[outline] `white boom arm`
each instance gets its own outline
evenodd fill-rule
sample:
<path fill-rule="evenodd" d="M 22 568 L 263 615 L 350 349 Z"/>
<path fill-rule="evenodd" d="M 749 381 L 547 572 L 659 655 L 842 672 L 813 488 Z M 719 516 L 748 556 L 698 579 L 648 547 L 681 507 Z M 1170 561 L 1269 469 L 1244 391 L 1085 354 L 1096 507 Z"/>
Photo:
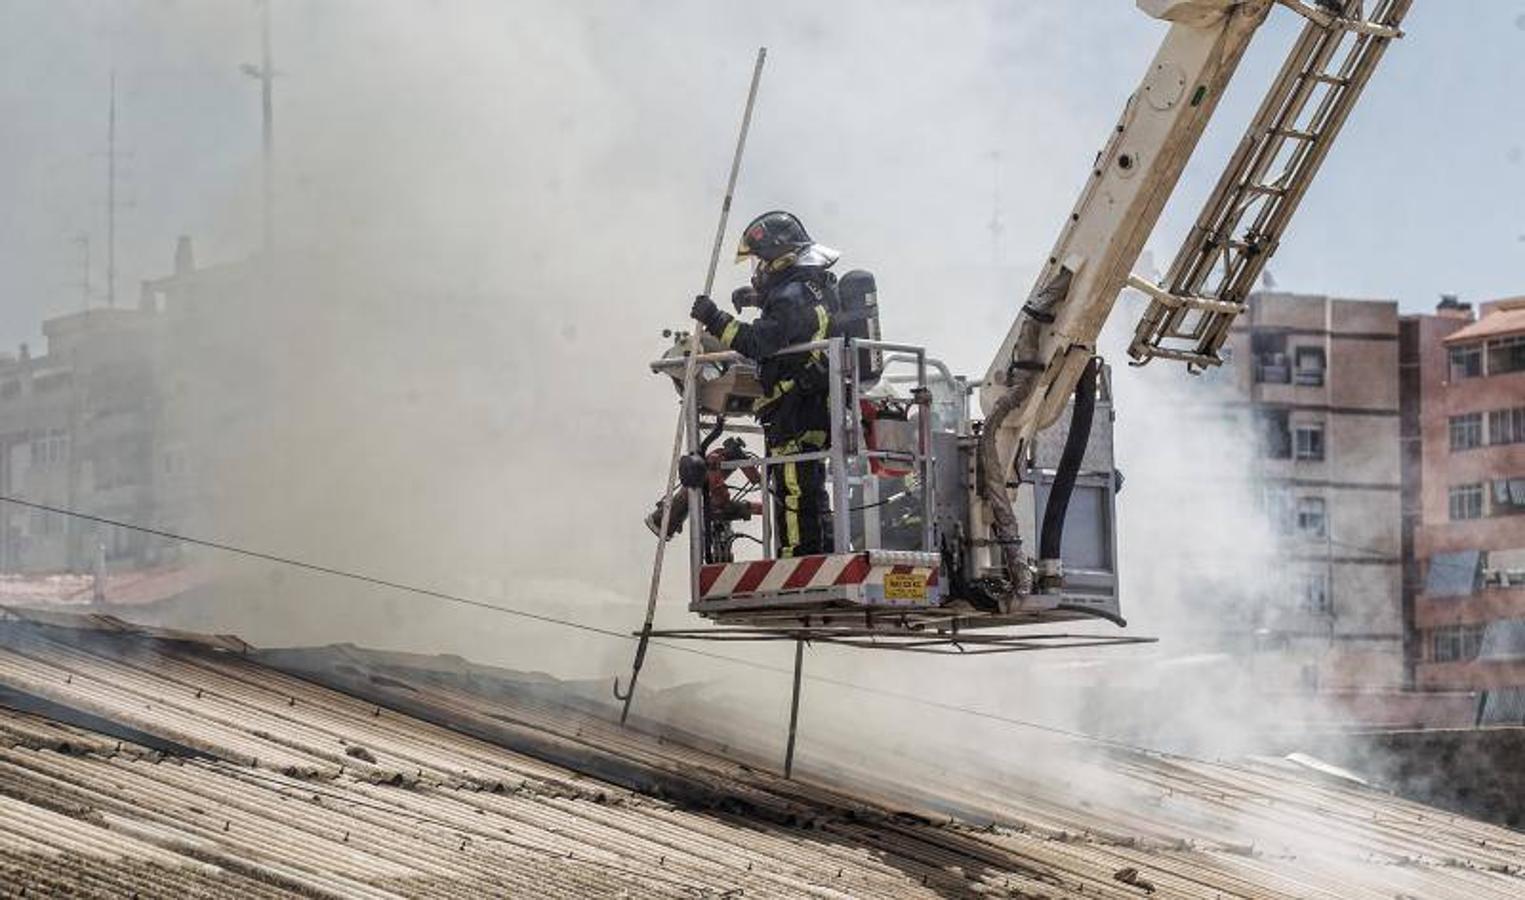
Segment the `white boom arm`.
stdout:
<path fill-rule="evenodd" d="M 1150 352 L 1156 334 L 1143 335 L 1129 351 L 1145 359 L 1158 354 L 1199 364 L 1216 364 L 1217 336 L 1243 307 L 1243 296 L 1225 296 L 1259 271 L 1384 46 L 1393 37 L 1410 0 L 1376 0 L 1375 22 L 1366 19 L 1363 0 L 1323 0 L 1316 6 L 1300 0 L 1136 0 L 1141 10 L 1172 25 L 1102 152 L 1027 301 L 1004 340 L 981 385 L 980 400 L 986 418 L 980 442 L 979 471 L 970 507 L 975 569 L 1004 572 L 1017 598 L 1031 594 L 1031 569 L 1022 554 L 1007 483 L 1022 445 L 1061 414 L 1094 351 L 1097 337 L 1254 34 L 1278 1 L 1311 22 L 1257 116 L 1176 266 L 1171 289 L 1150 287 L 1157 306 L 1147 324 L 1165 338 L 1198 337 L 1200 353 Z M 1217 296 L 1201 296 L 1207 265 L 1196 260 L 1222 258 L 1233 242 L 1225 235 L 1264 200 L 1267 210 L 1239 245 L 1247 259 Z M 1304 142 L 1279 184 L 1264 174 L 1288 142 Z M 1211 335 L 1180 332 L 1185 315 L 1199 310 L 1214 316 Z M 1324 72 L 1346 33 L 1356 34 L 1356 50 L 1342 69 Z M 1303 109 L 1318 106 L 1312 125 L 1298 125 Z M 1327 87 L 1328 95 L 1319 105 L 1319 87 Z"/>

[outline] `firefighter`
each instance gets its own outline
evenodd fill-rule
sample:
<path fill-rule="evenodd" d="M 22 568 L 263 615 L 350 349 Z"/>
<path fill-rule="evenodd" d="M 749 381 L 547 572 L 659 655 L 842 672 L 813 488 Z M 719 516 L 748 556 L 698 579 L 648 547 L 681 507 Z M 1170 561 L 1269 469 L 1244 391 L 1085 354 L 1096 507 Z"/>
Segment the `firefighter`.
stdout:
<path fill-rule="evenodd" d="M 720 309 L 709 297 L 701 295 L 694 302 L 690 315 L 726 346 L 757 362 L 764 395 L 754 403 L 753 411 L 761 420 L 768 456 L 810 453 L 829 447 L 828 368 L 823 352 L 776 355 L 784 347 L 827 338 L 836 277 L 829 271 L 839 253 L 813 242 L 800 221 L 790 213 L 775 210 L 757 217 L 744 229 L 737 251 L 737 263 L 750 259 L 753 269 L 751 284 L 732 293 L 732 302 L 738 313 L 747 306 L 760 307 L 760 317 L 747 324 Z M 772 465 L 770 490 L 776 499 L 778 557 L 790 557 L 831 552 L 832 537 L 824 460 L 815 460 Z"/>

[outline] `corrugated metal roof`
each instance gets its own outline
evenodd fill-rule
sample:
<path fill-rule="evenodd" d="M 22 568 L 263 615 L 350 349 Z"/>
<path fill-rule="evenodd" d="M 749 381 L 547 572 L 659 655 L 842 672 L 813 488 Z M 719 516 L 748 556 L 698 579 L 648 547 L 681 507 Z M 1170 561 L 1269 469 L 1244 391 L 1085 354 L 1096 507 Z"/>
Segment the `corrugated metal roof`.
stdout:
<path fill-rule="evenodd" d="M 874 781 L 868 767 L 817 770 L 811 778 L 791 781 L 697 745 L 620 729 L 598 708 L 542 680 L 512 678 L 462 664 L 353 650 L 249 653 L 227 639 L 138 635 L 126 626 L 85 631 L 58 620 L 0 622 L 0 801 L 0 884 L 43 894 L 228 896 L 873 896 L 1165 897 L 1506 898 L 1525 892 L 1525 836 L 1414 804 L 1279 760 L 1216 763 L 1112 749 L 1068 770 L 1062 746 L 1039 778 L 1017 760 L 1002 773 L 950 759 L 930 761 L 916 785 Z"/>

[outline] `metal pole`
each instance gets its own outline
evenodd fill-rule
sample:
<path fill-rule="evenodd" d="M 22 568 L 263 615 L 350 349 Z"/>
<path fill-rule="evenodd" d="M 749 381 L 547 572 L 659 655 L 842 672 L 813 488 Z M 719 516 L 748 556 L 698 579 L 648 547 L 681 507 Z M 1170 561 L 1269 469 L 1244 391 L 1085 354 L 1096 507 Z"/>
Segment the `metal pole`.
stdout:
<path fill-rule="evenodd" d="M 851 537 L 846 465 L 848 456 L 844 434 L 844 393 L 842 359 L 844 339 L 832 338 L 827 352 L 828 356 L 829 391 L 828 402 L 832 413 L 829 433 L 831 452 L 829 460 L 832 485 L 832 497 L 833 553 L 846 553 L 851 551 Z"/>
<path fill-rule="evenodd" d="M 272 233 L 272 170 L 273 148 L 273 109 L 272 86 L 273 75 L 271 43 L 271 19 L 270 0 L 262 0 L 262 59 L 260 73 L 262 100 L 262 195 L 263 209 L 262 228 L 263 248 L 268 253 L 271 247 Z"/>
<path fill-rule="evenodd" d="M 671 498 L 677 479 L 678 463 L 683 450 L 683 439 L 696 403 L 696 360 L 702 349 L 700 328 L 696 323 L 691 333 L 684 373 L 683 401 L 675 431 L 666 487 L 662 495 L 663 509 L 649 588 L 648 603 L 628 686 L 622 694 L 617 677 L 614 686 L 615 697 L 623 702 L 620 721 L 623 725 L 628 717 L 638 678 L 649 643 L 671 517 Z M 745 145 L 766 56 L 766 47 L 759 47 L 718 222 L 704 286 L 704 293 L 707 297 L 712 291 Z M 703 512 L 691 503 L 690 510 L 696 529 Z M 702 560 L 694 559 L 692 563 L 696 566 Z"/>
<path fill-rule="evenodd" d="M 802 676 L 803 652 L 804 642 L 796 639 L 796 645 L 790 715 L 784 767 L 784 775 L 785 779 L 792 777 L 792 772 L 797 732 L 797 727 Z"/>
<path fill-rule="evenodd" d="M 705 513 L 703 494 L 699 487 L 687 489 L 689 516 L 689 548 L 691 561 L 700 562 L 704 561 L 708 523 Z M 697 400 L 686 404 L 686 444 L 688 453 L 698 453 L 700 440 L 700 413 Z M 699 565 L 691 563 L 688 582 L 691 602 L 697 600 L 700 594 Z M 686 387 L 685 393 L 698 391 L 696 385 L 691 384 Z"/>
<path fill-rule="evenodd" d="M 115 72 L 113 68 L 110 77 L 110 91 L 108 121 L 108 141 L 107 158 L 108 162 L 107 233 L 106 298 L 108 307 L 115 307 L 116 270 L 115 260 L 116 194 L 116 113 Z"/>
<path fill-rule="evenodd" d="M 917 352 L 917 377 L 920 392 L 918 442 L 918 460 L 922 508 L 922 531 L 921 550 L 928 552 L 936 551 L 934 527 L 934 503 L 935 493 L 932 439 L 932 422 L 935 406 L 928 383 L 925 350 Z"/>
<path fill-rule="evenodd" d="M 762 491 L 762 539 L 763 543 L 762 552 L 764 559 L 771 559 L 773 555 L 772 519 L 773 513 L 772 493 L 769 468 L 767 463 L 762 463 L 759 467 Z"/>

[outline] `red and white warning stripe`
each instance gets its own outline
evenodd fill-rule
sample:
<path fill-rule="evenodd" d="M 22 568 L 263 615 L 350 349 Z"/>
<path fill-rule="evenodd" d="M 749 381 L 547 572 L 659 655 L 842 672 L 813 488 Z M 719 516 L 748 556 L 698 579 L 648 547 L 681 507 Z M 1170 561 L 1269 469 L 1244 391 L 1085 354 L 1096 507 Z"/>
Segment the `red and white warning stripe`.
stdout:
<path fill-rule="evenodd" d="M 836 586 L 875 584 L 882 585 L 887 574 L 926 573 L 928 585 L 936 585 L 938 572 L 935 554 L 894 554 L 886 552 L 866 551 L 846 554 L 818 555 L 782 559 L 705 565 L 701 567 L 699 581 L 700 599 L 705 600 L 740 595 L 799 591 Z"/>

